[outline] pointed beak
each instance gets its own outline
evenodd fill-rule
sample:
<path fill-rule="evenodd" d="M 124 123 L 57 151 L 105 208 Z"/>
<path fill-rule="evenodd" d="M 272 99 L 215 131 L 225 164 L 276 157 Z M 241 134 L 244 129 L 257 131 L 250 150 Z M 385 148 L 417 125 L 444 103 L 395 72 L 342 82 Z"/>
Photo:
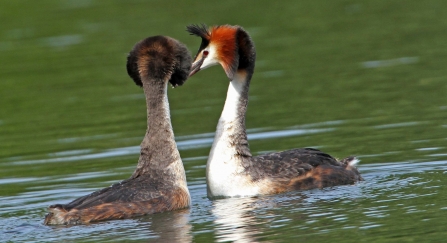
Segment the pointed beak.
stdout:
<path fill-rule="evenodd" d="M 189 77 L 193 76 L 193 75 L 201 70 L 201 65 L 202 65 L 205 58 L 205 57 L 202 56 L 202 58 L 192 63 L 191 71 L 190 72 Z"/>

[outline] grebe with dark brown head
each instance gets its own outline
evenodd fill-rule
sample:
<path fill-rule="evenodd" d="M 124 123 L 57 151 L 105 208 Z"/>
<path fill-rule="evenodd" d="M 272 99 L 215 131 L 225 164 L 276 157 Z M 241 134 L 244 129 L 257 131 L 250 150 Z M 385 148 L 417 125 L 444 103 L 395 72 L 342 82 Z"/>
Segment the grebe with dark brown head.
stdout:
<path fill-rule="evenodd" d="M 202 41 L 192 66 L 190 76 L 205 68 L 218 64 L 222 66 L 230 82 L 224 107 L 217 126 L 215 137 L 207 163 L 206 171 L 208 198 L 221 197 L 248 196 L 278 193 L 295 190 L 303 190 L 340 185 L 353 184 L 359 180 L 363 180 L 355 166 L 358 161 L 355 157 L 349 157 L 339 161 L 331 156 L 316 149 L 308 148 L 301 148 L 280 152 L 270 153 L 254 157 L 250 154 L 245 125 L 245 117 L 248 101 L 248 94 L 250 82 L 254 71 L 256 55 L 254 44 L 247 32 L 240 26 L 221 25 L 208 28 L 204 25 L 189 25 L 186 30 L 191 34 L 201 37 Z"/>
<path fill-rule="evenodd" d="M 167 86 L 168 82 L 174 87 L 183 84 L 188 77 L 191 66 L 191 57 L 186 47 L 173 38 L 161 36 L 154 36 L 143 40 L 135 45 L 133 49 L 129 54 L 127 62 L 127 72 L 137 85 L 142 86 L 146 97 L 147 109 L 147 130 L 141 145 L 141 151 L 137 167 L 132 176 L 128 179 L 75 200 L 67 204 L 61 204 L 51 205 L 45 219 L 44 224 L 63 224 L 67 225 L 84 224 L 96 221 L 127 218 L 149 214 L 175 210 L 190 207 L 190 196 L 187 186 L 185 172 L 175 141 L 171 123 L 167 93 Z"/>

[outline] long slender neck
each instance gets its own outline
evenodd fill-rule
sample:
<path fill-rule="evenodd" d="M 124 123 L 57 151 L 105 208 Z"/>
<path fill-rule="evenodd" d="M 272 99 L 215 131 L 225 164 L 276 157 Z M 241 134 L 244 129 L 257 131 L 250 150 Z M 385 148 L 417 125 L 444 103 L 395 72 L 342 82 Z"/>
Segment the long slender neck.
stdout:
<path fill-rule="evenodd" d="M 244 162 L 251 158 L 251 154 L 249 148 L 245 126 L 245 117 L 248 101 L 249 79 L 245 72 L 238 72 L 230 83 L 223 111 L 219 120 L 214 140 L 207 163 L 206 173 L 208 197 L 227 195 L 233 195 L 234 186 L 240 183 L 234 176 L 244 170 Z"/>
<path fill-rule="evenodd" d="M 224 107 L 218 124 L 214 142 L 213 149 L 229 149 L 232 157 L 236 156 L 251 157 L 251 155 L 248 143 L 245 124 L 245 118 L 248 102 L 248 95 L 251 73 L 249 76 L 245 70 L 239 70 L 236 74 L 234 79 L 230 82 Z"/>
<path fill-rule="evenodd" d="M 250 81 L 254 72 L 256 54 L 253 42 L 247 33 L 242 28 L 238 27 L 236 33 L 238 60 L 238 64 L 237 71 L 231 81 L 228 89 L 226 101 L 218 124 L 214 142 L 212 148 L 208 162 L 208 164 L 214 161 L 222 161 L 226 162 L 231 161 L 236 162 L 236 166 L 242 162 L 240 157 L 251 157 L 251 155 L 248 143 L 245 125 L 245 118 L 248 102 L 248 94 Z M 216 158 L 220 156 L 227 158 Z"/>
<path fill-rule="evenodd" d="M 172 164 L 175 168 L 174 173 L 178 173 L 178 170 L 183 170 L 183 177 L 184 175 L 184 170 L 175 141 L 171 123 L 167 93 L 167 83 L 156 80 L 143 80 L 143 87 L 146 98 L 147 108 L 147 130 L 144 138 L 141 144 L 141 149 L 139 161 L 136 169 L 131 178 L 134 178 L 144 174 L 153 173 L 157 173 L 168 170 Z"/>

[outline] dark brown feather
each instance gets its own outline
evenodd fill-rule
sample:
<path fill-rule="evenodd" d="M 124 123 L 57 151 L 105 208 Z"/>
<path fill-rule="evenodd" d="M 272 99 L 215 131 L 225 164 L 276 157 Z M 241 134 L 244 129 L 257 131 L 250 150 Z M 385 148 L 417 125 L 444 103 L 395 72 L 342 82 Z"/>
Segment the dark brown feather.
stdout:
<path fill-rule="evenodd" d="M 305 190 L 315 188 L 319 188 L 331 186 L 352 184 L 363 179 L 357 169 L 349 164 L 355 157 L 349 157 L 341 161 L 339 161 L 333 157 L 319 150 L 310 148 L 299 148 L 286 151 L 266 154 L 261 156 L 244 158 L 243 160 L 246 167 L 244 173 L 251 176 L 253 181 L 259 181 L 266 178 L 269 178 L 275 181 L 275 191 L 280 192 L 294 190 Z"/>
<path fill-rule="evenodd" d="M 123 200 L 112 200 L 109 202 L 96 203 L 87 207 L 77 207 L 67 210 L 61 205 L 54 205 L 50 206 L 50 211 L 63 211 L 62 216 L 64 224 L 69 225 L 84 224 L 92 222 L 114 219 L 121 219 L 168 211 L 189 207 L 189 193 L 179 188 L 178 189 L 168 190 L 162 190 L 158 191 L 159 196 L 155 197 L 151 197 L 146 200 L 139 198 L 135 201 L 128 200 L 127 198 L 122 197 Z M 51 212 L 45 216 L 44 224 L 50 224 L 55 213 Z M 134 191 L 133 193 L 139 194 Z M 118 195 L 115 192 L 114 195 Z"/>

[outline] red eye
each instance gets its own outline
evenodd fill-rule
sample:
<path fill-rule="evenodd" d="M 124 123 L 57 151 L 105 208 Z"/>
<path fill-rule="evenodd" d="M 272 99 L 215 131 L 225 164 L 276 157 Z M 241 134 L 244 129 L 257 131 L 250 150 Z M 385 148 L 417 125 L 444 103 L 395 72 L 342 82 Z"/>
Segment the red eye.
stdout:
<path fill-rule="evenodd" d="M 203 50 L 203 55 L 206 56 L 210 53 L 209 52 L 205 50 L 204 52 Z"/>

